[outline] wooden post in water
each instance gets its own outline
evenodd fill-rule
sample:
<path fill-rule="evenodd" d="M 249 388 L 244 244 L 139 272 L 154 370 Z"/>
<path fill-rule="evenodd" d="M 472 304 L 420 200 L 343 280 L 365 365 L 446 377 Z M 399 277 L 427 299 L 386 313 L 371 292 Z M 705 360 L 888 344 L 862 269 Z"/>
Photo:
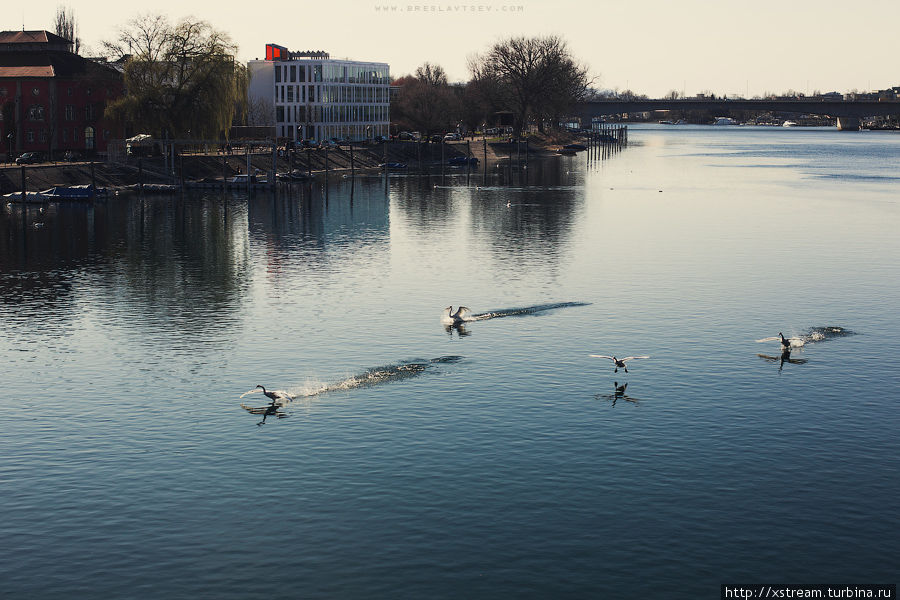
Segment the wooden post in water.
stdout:
<path fill-rule="evenodd" d="M 483 186 L 486 185 L 487 161 L 487 146 L 486 137 L 483 137 Z"/>
<path fill-rule="evenodd" d="M 23 216 L 26 210 L 26 198 L 27 194 L 26 189 L 26 168 L 23 164 L 21 167 L 21 196 Z"/>
<path fill-rule="evenodd" d="M 351 178 L 355 177 L 355 161 L 354 156 L 353 145 L 352 140 L 349 146 L 350 154 L 351 177 Z M 352 196 L 352 187 L 351 189 L 351 198 Z"/>
<path fill-rule="evenodd" d="M 272 165 L 271 178 L 269 179 L 269 183 L 273 190 L 276 188 L 277 162 L 277 143 L 273 141 L 272 146 Z"/>
<path fill-rule="evenodd" d="M 308 178 L 311 178 L 311 158 L 310 154 L 311 148 L 307 147 L 306 156 L 308 176 Z"/>
<path fill-rule="evenodd" d="M 327 184 L 327 180 L 329 172 L 329 150 L 327 145 L 325 148 L 325 166 L 326 186 Z"/>
<path fill-rule="evenodd" d="M 521 162 L 520 143 L 518 137 L 516 139 L 516 149 L 517 159 L 516 164 L 518 169 L 521 169 Z"/>
<path fill-rule="evenodd" d="M 94 197 L 96 197 L 97 190 L 95 172 L 95 168 L 93 158 L 90 163 L 91 185 L 92 185 L 93 193 Z"/>
<path fill-rule="evenodd" d="M 469 185 L 471 170 L 471 154 L 470 141 L 466 140 L 467 151 L 466 152 L 466 162 L 467 170 L 466 168 L 467 180 L 467 186 Z"/>
<path fill-rule="evenodd" d="M 250 170 L 251 165 L 250 148 L 249 142 L 245 147 L 246 161 L 246 185 L 248 192 L 251 186 L 250 179 L 251 175 Z"/>
<path fill-rule="evenodd" d="M 142 162 L 142 158 L 138 158 L 138 185 L 139 193 L 142 193 L 143 189 L 143 175 Z"/>
<path fill-rule="evenodd" d="M 226 186 L 227 180 L 227 162 L 225 149 L 223 147 L 222 164 L 222 168 L 223 180 L 222 184 L 223 188 Z"/>
<path fill-rule="evenodd" d="M 443 186 L 444 182 L 445 157 L 445 143 L 443 139 L 441 141 L 441 183 Z"/>

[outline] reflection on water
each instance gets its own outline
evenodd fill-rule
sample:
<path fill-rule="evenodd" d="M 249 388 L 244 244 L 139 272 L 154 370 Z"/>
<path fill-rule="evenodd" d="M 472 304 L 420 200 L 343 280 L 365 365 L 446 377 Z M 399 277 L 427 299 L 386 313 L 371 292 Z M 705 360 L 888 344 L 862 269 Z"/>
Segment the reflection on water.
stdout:
<path fill-rule="evenodd" d="M 779 356 L 774 356 L 762 354 L 757 354 L 757 356 L 769 362 L 777 362 L 779 365 L 779 372 L 781 372 L 785 363 L 794 364 L 805 364 L 809 361 L 807 359 L 793 358 L 791 356 L 792 352 L 790 348 L 784 348 Z"/>
<path fill-rule="evenodd" d="M 594 397 L 599 400 L 604 400 L 614 407 L 619 399 L 637 405 L 643 400 L 626 393 L 626 390 L 629 384 L 627 382 L 620 385 L 618 382 L 613 382 L 613 393 L 597 393 Z"/>
<path fill-rule="evenodd" d="M 897 528 L 898 411 L 898 210 L 890 180 L 817 178 L 815 171 L 888 175 L 900 156 L 898 137 L 662 126 L 636 130 L 628 149 L 601 165 L 580 155 L 490 173 L 486 182 L 456 174 L 311 182 L 275 193 L 220 193 L 114 198 L 98 204 L 0 207 L 0 427 L 0 493 L 6 512 L 0 526 L 3 591 L 12 597 L 185 597 L 281 597 L 298 588 L 309 598 L 400 597 L 701 598 L 725 581 L 779 581 L 888 579 Z M 614 382 L 589 353 L 619 347 L 654 356 L 624 383 Z M 436 324 L 442 306 L 465 304 L 494 319 L 442 330 Z M 758 346 L 752 339 L 779 332 L 809 339 L 782 362 L 778 342 Z M 237 396 L 258 383 L 284 391 L 282 401 L 259 394 Z M 797 153 L 767 152 L 803 138 Z M 804 328 L 810 323 L 843 323 L 859 336 L 837 327 Z M 254 577 L 271 566 L 278 555 L 278 577 Z M 841 154 L 856 139 L 872 148 Z M 731 155 L 761 145 L 761 157 Z M 638 519 L 622 519 L 622 498 Z M 756 167 L 781 161 L 795 165 L 777 169 Z"/>

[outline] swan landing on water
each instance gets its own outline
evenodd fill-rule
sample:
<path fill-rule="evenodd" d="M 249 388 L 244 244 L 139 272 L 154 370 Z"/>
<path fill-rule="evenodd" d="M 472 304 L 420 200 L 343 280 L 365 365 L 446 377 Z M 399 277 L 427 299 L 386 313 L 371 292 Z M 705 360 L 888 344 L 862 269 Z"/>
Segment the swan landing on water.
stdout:
<path fill-rule="evenodd" d="M 516 316 L 535 315 L 555 309 L 567 307 L 587 306 L 589 303 L 577 302 L 561 302 L 557 303 L 545 304 L 516 308 L 502 309 L 478 313 L 472 313 L 468 307 L 460 306 L 454 313 L 452 305 L 443 310 L 441 322 L 446 325 L 456 326 L 465 323 L 503 317 Z"/>
<path fill-rule="evenodd" d="M 459 306 L 455 313 L 453 312 L 452 305 L 444 309 L 442 316 L 441 321 L 446 324 L 458 325 L 472 319 L 470 318 L 471 310 L 464 306 Z"/>
<path fill-rule="evenodd" d="M 762 342 L 779 341 L 781 345 L 782 349 L 787 349 L 801 347 L 805 344 L 805 340 L 800 337 L 785 338 L 783 333 L 779 332 L 778 336 L 773 336 L 756 340 L 758 343 Z"/>
<path fill-rule="evenodd" d="M 619 367 L 623 368 L 626 373 L 628 372 L 626 365 L 626 361 L 637 359 L 647 359 L 651 357 L 647 356 L 630 356 L 619 359 L 615 356 L 599 355 L 589 355 L 592 357 L 600 358 L 604 358 L 612 360 L 615 366 L 614 372 L 617 372 Z"/>

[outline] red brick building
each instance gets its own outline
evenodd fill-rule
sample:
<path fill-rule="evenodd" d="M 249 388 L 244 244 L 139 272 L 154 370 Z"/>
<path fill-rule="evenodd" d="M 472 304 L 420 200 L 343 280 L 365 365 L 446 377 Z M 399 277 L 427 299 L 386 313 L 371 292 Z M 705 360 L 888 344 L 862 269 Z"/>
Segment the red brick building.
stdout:
<path fill-rule="evenodd" d="M 0 31 L 0 139 L 2 150 L 16 156 L 25 151 L 38 151 L 44 156 L 60 156 L 69 149 L 87 157 L 105 152 L 110 139 L 123 137 L 113 124 L 103 118 L 107 103 L 123 94 L 123 78 L 121 73 L 111 66 L 79 56 L 72 51 L 72 42 L 46 31 Z"/>

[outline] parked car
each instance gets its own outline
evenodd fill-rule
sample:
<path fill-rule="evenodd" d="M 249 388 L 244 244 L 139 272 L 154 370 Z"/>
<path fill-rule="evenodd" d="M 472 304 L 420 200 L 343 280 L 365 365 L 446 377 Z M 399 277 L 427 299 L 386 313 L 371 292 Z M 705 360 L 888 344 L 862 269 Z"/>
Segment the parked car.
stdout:
<path fill-rule="evenodd" d="M 444 141 L 457 141 L 461 139 L 459 134 L 454 132 L 451 132 L 444 135 Z"/>
<path fill-rule="evenodd" d="M 25 152 L 15 160 L 15 163 L 19 165 L 26 164 L 33 164 L 41 162 L 41 157 L 39 153 L 35 152 Z"/>
<path fill-rule="evenodd" d="M 333 139 L 329 139 L 331 140 L 325 140 L 321 145 L 321 147 L 331 149 L 335 149 L 339 148 L 339 146 L 338 142 Z"/>
<path fill-rule="evenodd" d="M 374 142 L 379 143 L 388 141 L 386 137 L 382 135 L 377 135 L 373 138 Z"/>
<path fill-rule="evenodd" d="M 417 139 L 414 136 L 411 132 L 405 131 L 399 133 L 398 138 L 400 140 L 405 140 L 409 141 Z"/>
<path fill-rule="evenodd" d="M 442 142 L 443 138 L 440 134 L 434 134 L 429 138 L 431 142 L 438 143 Z"/>
<path fill-rule="evenodd" d="M 302 148 L 318 148 L 319 146 L 318 142 L 316 140 L 312 139 L 304 139 L 306 140 L 302 140 L 301 145 Z"/>

